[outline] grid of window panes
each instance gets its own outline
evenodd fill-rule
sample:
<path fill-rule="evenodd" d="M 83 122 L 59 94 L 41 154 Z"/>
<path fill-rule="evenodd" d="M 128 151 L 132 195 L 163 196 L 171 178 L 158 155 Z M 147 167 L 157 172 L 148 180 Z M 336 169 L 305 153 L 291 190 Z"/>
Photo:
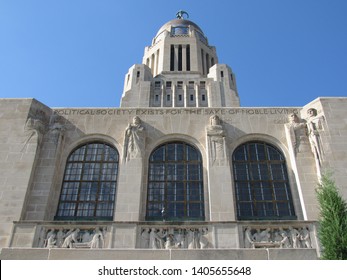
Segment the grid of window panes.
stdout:
<path fill-rule="evenodd" d="M 159 147 L 151 154 L 149 162 L 149 169 L 147 197 L 147 205 L 146 220 L 204 220 L 204 204 L 203 185 L 202 162 L 200 152 L 190 145 L 182 142 L 175 142 L 165 144 Z"/>
<path fill-rule="evenodd" d="M 260 142 L 249 142 L 242 145 L 236 149 L 233 155 L 233 168 L 237 205 L 237 215 L 239 220 L 266 219 L 272 220 L 275 219 L 296 219 L 289 184 L 285 160 L 281 152 L 276 148 L 266 143 Z"/>
<path fill-rule="evenodd" d="M 189 33 L 189 27 L 183 26 L 175 26 L 177 27 L 172 27 L 171 32 L 171 36 L 180 35 L 188 35 Z"/>
<path fill-rule="evenodd" d="M 96 219 L 101 220 L 112 220 L 115 201 L 118 167 L 118 152 L 110 146 L 104 143 L 90 143 L 80 147 L 70 154 L 67 160 L 63 182 L 56 218 L 56 219 L 73 220 L 92 220 Z"/>

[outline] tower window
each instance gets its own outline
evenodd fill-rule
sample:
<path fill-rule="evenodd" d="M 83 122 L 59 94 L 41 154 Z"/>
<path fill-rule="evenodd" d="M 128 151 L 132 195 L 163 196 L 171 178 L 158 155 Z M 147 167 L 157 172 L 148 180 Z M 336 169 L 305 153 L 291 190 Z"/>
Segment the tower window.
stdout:
<path fill-rule="evenodd" d="M 171 36 L 174 36 L 179 35 L 177 36 L 184 35 L 188 35 L 189 33 L 189 28 L 185 26 L 179 26 L 175 27 L 172 27 L 171 32 Z"/>
<path fill-rule="evenodd" d="M 186 47 L 186 70 L 189 71 L 190 71 L 190 47 L 189 43 Z"/>
<path fill-rule="evenodd" d="M 171 45 L 170 50 L 170 71 L 174 71 L 175 69 L 174 70 L 175 58 L 175 54 L 174 45 Z"/>
<path fill-rule="evenodd" d="M 205 89 L 206 87 L 205 81 L 201 81 L 200 84 L 200 89 Z"/>
<path fill-rule="evenodd" d="M 128 84 L 130 79 L 130 75 L 128 73 L 127 78 L 127 84 Z"/>
<path fill-rule="evenodd" d="M 155 55 L 153 54 L 152 53 L 151 60 L 151 67 L 150 65 L 152 75 L 156 74 L 155 73 L 154 64 L 155 59 Z"/>
<path fill-rule="evenodd" d="M 190 96 L 190 101 L 194 101 L 194 95 L 192 93 Z"/>
<path fill-rule="evenodd" d="M 205 65 L 204 52 L 202 48 L 201 50 L 201 56 L 202 70 L 202 74 L 205 75 Z"/>
<path fill-rule="evenodd" d="M 155 74 L 157 75 L 159 71 L 158 69 L 160 68 L 158 68 L 159 64 L 159 49 L 157 50 L 156 59 L 156 67 L 155 71 L 156 69 Z"/>
<path fill-rule="evenodd" d="M 225 77 L 224 76 L 224 72 L 222 71 L 219 73 L 221 74 L 221 78 Z"/>
<path fill-rule="evenodd" d="M 182 71 L 182 45 L 179 45 L 178 48 L 178 71 Z"/>
<path fill-rule="evenodd" d="M 183 81 L 178 81 L 177 84 L 177 89 L 183 89 Z"/>
<path fill-rule="evenodd" d="M 171 89 L 172 85 L 172 82 L 171 81 L 167 81 L 166 83 L 166 87 L 167 89 Z"/>
<path fill-rule="evenodd" d="M 160 81 L 155 81 L 155 89 L 160 89 L 161 83 Z"/>
<path fill-rule="evenodd" d="M 202 101 L 206 101 L 206 95 L 204 94 L 202 94 Z"/>

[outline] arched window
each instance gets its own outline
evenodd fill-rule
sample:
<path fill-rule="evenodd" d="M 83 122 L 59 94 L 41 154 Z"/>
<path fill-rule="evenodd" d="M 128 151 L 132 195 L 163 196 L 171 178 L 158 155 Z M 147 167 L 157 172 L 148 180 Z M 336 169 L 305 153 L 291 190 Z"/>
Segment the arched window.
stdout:
<path fill-rule="evenodd" d="M 73 151 L 68 157 L 66 165 L 57 213 L 55 219 L 58 220 L 112 220 L 114 210 L 117 180 L 118 166 L 118 160 L 119 158 L 117 150 L 107 144 L 99 142 L 94 142 L 82 146 Z"/>
<path fill-rule="evenodd" d="M 171 142 L 160 146 L 153 151 L 150 157 L 149 162 L 146 220 L 204 220 L 204 204 L 203 185 L 202 162 L 200 152 L 192 146 L 182 142 Z"/>
<path fill-rule="evenodd" d="M 243 220 L 266 219 L 270 220 L 281 219 L 296 219 L 293 205 L 285 160 L 281 152 L 273 146 L 262 142 L 248 142 L 238 147 L 233 154 L 233 168 L 237 206 L 237 215 L 238 219 Z"/>

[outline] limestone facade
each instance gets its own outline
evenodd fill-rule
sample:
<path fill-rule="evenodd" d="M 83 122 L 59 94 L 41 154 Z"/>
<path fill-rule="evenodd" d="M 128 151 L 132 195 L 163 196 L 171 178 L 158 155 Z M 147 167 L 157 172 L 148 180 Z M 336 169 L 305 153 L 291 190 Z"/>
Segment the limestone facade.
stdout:
<path fill-rule="evenodd" d="M 144 64 L 132 66 L 126 76 L 121 108 L 50 108 L 34 99 L 0 99 L 0 246 L 2 250 L 1 258 L 20 258 L 20 249 L 43 248 L 55 251 L 63 259 L 65 250 L 106 249 L 112 250 L 137 249 L 143 258 L 167 258 L 151 250 L 213 250 L 219 256 L 218 250 L 225 250 L 225 257 L 247 254 L 240 258 L 251 258 L 247 250 L 255 250 L 255 255 L 262 259 L 263 248 L 274 250 L 273 258 L 280 258 L 277 250 L 307 250 L 307 258 L 316 258 L 320 251 L 316 234 L 318 211 L 315 189 L 322 173 L 326 170 L 331 170 L 343 196 L 347 198 L 345 183 L 347 179 L 347 118 L 346 114 L 347 98 L 319 98 L 301 107 L 266 107 L 252 108 L 240 107 L 234 74 L 228 66 L 218 63 L 215 48 L 208 45 L 207 39 L 197 25 L 185 19 L 176 19 L 164 25 L 153 40 L 152 46 L 145 49 Z M 69 158 L 75 150 L 89 143 L 104 143 L 116 150 L 118 157 L 115 189 L 111 217 L 107 219 L 57 219 L 59 206 Z M 149 219 L 148 209 L 151 162 L 153 152 L 166 143 L 185 143 L 196 150 L 201 156 L 201 174 L 200 181 L 203 198 L 199 209 L 203 212 L 199 219 L 167 219 L 165 206 L 162 210 L 162 219 Z M 238 190 L 233 156 L 239 147 L 246 143 L 265 143 L 278 150 L 283 157 L 283 165 L 288 176 L 288 190 L 291 196 L 292 212 L 290 219 L 284 217 L 255 219 L 243 218 Z M 83 253 L 81 258 L 100 258 L 99 253 Z M 187 253 L 188 258 L 201 258 L 198 253 Z M 46 258 L 43 250 L 32 257 Z M 299 258 L 299 253 L 290 253 L 287 258 Z M 66 253 L 67 258 L 79 258 L 70 253 Z M 127 258 L 137 258 L 134 254 L 130 254 Z"/>

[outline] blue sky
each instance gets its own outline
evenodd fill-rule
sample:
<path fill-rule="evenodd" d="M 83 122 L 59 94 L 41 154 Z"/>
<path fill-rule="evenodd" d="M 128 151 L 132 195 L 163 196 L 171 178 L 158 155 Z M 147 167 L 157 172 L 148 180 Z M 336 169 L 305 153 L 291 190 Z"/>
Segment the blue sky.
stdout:
<path fill-rule="evenodd" d="M 177 11 L 182 9 L 188 12 L 191 20 L 200 26 L 209 40 L 210 45 L 216 45 L 219 63 L 228 64 L 235 73 L 242 106 L 302 106 L 318 97 L 329 96 L 347 96 L 347 0 L 341 0 L 174 0 L 129 0 L 125 1 L 105 0 L 0 0 L 0 98 L 34 98 L 51 107 L 118 107 L 123 88 L 124 77 L 131 65 L 141 63 L 145 46 L 150 45 L 152 39 L 163 24 L 174 18 Z"/>

